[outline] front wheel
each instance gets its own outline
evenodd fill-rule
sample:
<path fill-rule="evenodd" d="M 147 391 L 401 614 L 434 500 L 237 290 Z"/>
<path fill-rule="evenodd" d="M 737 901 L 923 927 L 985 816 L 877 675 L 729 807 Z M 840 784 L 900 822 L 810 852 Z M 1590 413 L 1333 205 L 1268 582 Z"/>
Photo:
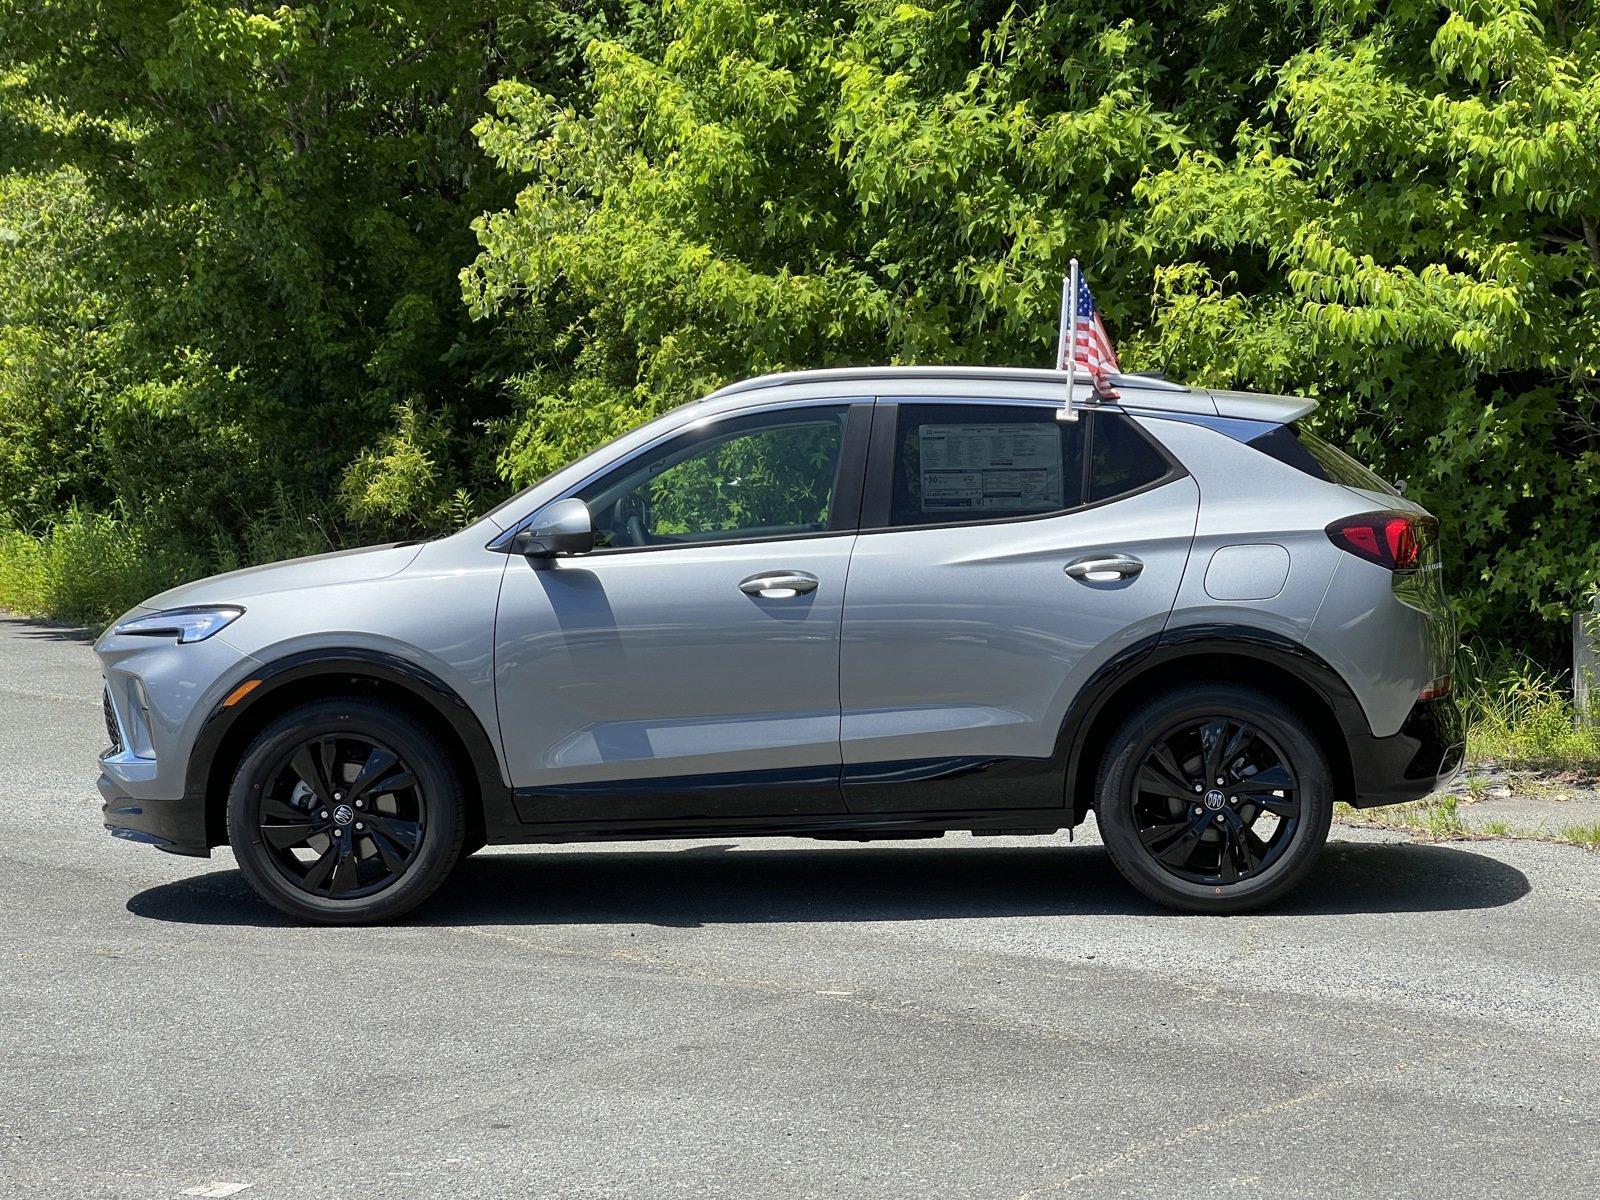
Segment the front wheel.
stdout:
<path fill-rule="evenodd" d="M 274 908 L 300 920 L 330 924 L 371 923 L 395 918 L 424 901 L 443 881 L 460 857 L 464 831 L 464 791 L 455 762 L 434 736 L 403 709 L 352 696 L 308 703 L 284 714 L 267 727 L 247 749 L 236 772 L 228 800 L 228 836 L 240 868 L 257 894 Z"/>
<path fill-rule="evenodd" d="M 1215 684 L 1182 688 L 1157 696 L 1132 714 L 1112 737 L 1096 784 L 1096 814 L 1103 839 L 1117 867 L 1140 891 L 1165 905 L 1194 912 L 1236 913 L 1265 905 L 1290 890 L 1311 867 L 1327 837 L 1332 815 L 1332 788 L 1329 764 L 1314 734 L 1288 706 L 1273 697 L 1242 686 Z"/>

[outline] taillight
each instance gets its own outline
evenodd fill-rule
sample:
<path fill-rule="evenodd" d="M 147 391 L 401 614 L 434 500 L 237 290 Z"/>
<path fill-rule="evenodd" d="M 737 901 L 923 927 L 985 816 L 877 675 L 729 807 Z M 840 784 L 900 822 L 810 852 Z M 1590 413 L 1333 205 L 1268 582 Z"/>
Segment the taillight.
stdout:
<path fill-rule="evenodd" d="M 1417 698 L 1419 702 L 1443 698 L 1451 693 L 1453 685 L 1453 675 L 1448 673 L 1434 679 L 1420 691 Z"/>
<path fill-rule="evenodd" d="M 1396 572 L 1414 571 L 1420 565 L 1423 546 L 1432 541 L 1437 526 L 1433 518 L 1422 514 L 1391 512 L 1374 512 L 1341 519 L 1327 526 L 1326 533 L 1334 544 L 1347 552 Z"/>

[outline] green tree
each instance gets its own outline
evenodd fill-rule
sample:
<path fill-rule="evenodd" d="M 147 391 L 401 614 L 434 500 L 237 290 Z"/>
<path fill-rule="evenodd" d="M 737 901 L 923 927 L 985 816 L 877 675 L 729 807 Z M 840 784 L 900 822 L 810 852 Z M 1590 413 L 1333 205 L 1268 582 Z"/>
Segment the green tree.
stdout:
<path fill-rule="evenodd" d="M 1126 363 L 1203 383 L 1310 392 L 1326 402 L 1320 421 L 1444 516 L 1463 617 L 1498 638 L 1508 621 L 1555 617 L 1595 586 L 1596 217 L 1600 130 L 1593 6 L 1490 0 L 1450 5 L 1155 3 L 1130 16 L 1121 5 L 919 5 L 878 0 L 752 6 L 732 0 L 675 0 L 652 37 L 588 42 L 588 95 L 566 103 L 521 80 L 498 83 L 478 135 L 488 153 L 527 182 L 513 205 L 478 222 L 479 257 L 463 280 L 468 303 L 520 342 L 522 415 L 500 465 L 522 483 L 613 432 L 734 376 L 781 367 L 880 361 L 1049 362 L 1060 278 L 1071 254 L 1086 261 Z"/>
<path fill-rule="evenodd" d="M 332 520 L 343 482 L 344 511 L 375 531 L 426 528 L 448 518 L 456 488 L 492 484 L 484 428 L 504 407 L 488 331 L 470 325 L 455 277 L 472 252 L 470 214 L 506 201 L 511 191 L 469 136 L 486 88 L 507 72 L 559 89 L 574 67 L 548 7 L 486 0 L 444 5 L 407 0 L 269 6 L 153 0 L 104 4 L 78 0 L 16 0 L 0 6 L 0 279 L 0 338 L 6 356 L 0 401 L 0 510 L 22 528 L 42 527 L 74 500 L 119 511 L 197 550 L 196 569 L 259 552 L 250 530 L 270 508 Z M 362 453 L 400 453 L 415 469 L 398 485 Z M 406 443 L 422 430 L 434 439 L 425 453 Z M 34 469 L 71 445 L 55 470 Z"/>
<path fill-rule="evenodd" d="M 1050 362 L 1062 276 L 1073 253 L 1091 261 L 1112 322 L 1127 332 L 1148 324 L 1151 262 L 1132 190 L 1147 170 L 1174 167 L 1193 144 L 1209 144 L 1241 117 L 1239 78 L 1248 79 L 1278 31 L 1240 37 L 1227 12 L 1187 3 L 1155 3 L 1134 20 L 1115 5 L 914 5 L 883 0 L 752 5 L 734 0 L 676 0 L 652 36 L 588 42 L 589 89 L 582 103 L 568 103 L 520 80 L 491 89 L 495 112 L 477 128 L 485 150 L 528 182 L 512 206 L 477 223 L 482 251 L 463 283 L 473 311 L 506 321 L 508 338 L 521 332 L 523 417 L 501 460 L 512 479 L 525 482 L 622 427 L 739 375 L 787 367 L 882 361 Z"/>
<path fill-rule="evenodd" d="M 1175 168 L 1152 173 L 1139 185 L 1155 254 L 1156 311 L 1149 352 L 1189 379 L 1316 394 L 1325 400 L 1320 421 L 1334 427 L 1357 455 L 1397 478 L 1443 519 L 1465 623 L 1495 642 L 1555 650 L 1559 618 L 1590 596 L 1600 575 L 1600 445 L 1596 406 L 1600 365 L 1600 32 L 1593 3 L 1459 0 L 1451 5 L 1322 3 L 1301 49 L 1273 67 L 1273 90 L 1224 145 L 1194 149 Z"/>

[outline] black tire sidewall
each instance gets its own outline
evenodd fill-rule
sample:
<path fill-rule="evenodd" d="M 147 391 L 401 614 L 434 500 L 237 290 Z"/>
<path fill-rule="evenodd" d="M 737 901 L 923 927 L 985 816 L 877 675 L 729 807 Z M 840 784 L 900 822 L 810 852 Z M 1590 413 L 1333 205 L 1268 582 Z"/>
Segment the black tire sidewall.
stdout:
<path fill-rule="evenodd" d="M 427 729 L 398 707 L 352 697 L 319 701 L 293 709 L 273 721 L 247 748 L 234 775 L 227 802 L 228 839 L 241 870 L 256 893 L 276 909 L 298 919 L 327 924 L 363 924 L 393 919 L 425 901 L 459 861 L 464 829 L 463 790 L 459 773 L 448 752 Z M 398 752 L 417 777 L 427 815 L 419 854 L 399 880 L 381 892 L 349 900 L 313 896 L 291 883 L 275 866 L 261 836 L 259 809 L 268 771 L 306 739 L 324 734 L 370 737 Z"/>
<path fill-rule="evenodd" d="M 1327 837 L 1332 815 L 1333 783 L 1325 752 L 1308 726 L 1280 699 L 1242 686 L 1216 684 L 1181 688 L 1154 698 L 1133 713 L 1116 731 L 1107 749 L 1096 786 L 1096 816 L 1102 838 L 1116 866 L 1130 882 L 1149 897 L 1169 906 L 1200 912 L 1236 912 L 1264 906 L 1294 887 L 1313 865 Z M 1172 875 L 1156 863 L 1140 841 L 1133 814 L 1133 783 L 1148 748 L 1156 738 L 1184 723 L 1215 716 L 1246 721 L 1262 729 L 1285 755 L 1298 782 L 1302 818 L 1284 854 L 1261 874 L 1231 885 L 1198 884 Z"/>

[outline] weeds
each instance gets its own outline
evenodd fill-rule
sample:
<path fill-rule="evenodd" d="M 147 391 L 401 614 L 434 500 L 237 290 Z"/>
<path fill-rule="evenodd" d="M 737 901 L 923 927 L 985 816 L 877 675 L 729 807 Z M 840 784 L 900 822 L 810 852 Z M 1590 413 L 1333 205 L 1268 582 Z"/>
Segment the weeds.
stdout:
<path fill-rule="evenodd" d="M 1600 823 L 1567 826 L 1559 830 L 1556 836 L 1561 841 L 1580 846 L 1590 850 L 1600 850 Z"/>
<path fill-rule="evenodd" d="M 1469 763 L 1495 762 L 1501 765 L 1571 772 L 1600 777 L 1600 723 L 1578 719 L 1564 676 L 1545 670 L 1523 656 L 1503 655 L 1486 661 L 1469 652 L 1464 652 L 1459 696 L 1467 711 L 1469 723 L 1467 754 Z"/>
<path fill-rule="evenodd" d="M 246 566 L 329 550 L 337 544 L 334 533 L 288 498 L 280 495 L 275 503 L 250 518 L 238 532 L 214 530 L 206 552 L 178 548 L 178 541 L 152 531 L 139 521 L 74 508 L 52 526 L 38 535 L 0 528 L 0 606 L 24 614 L 102 627 L 138 602 L 187 580 Z"/>

